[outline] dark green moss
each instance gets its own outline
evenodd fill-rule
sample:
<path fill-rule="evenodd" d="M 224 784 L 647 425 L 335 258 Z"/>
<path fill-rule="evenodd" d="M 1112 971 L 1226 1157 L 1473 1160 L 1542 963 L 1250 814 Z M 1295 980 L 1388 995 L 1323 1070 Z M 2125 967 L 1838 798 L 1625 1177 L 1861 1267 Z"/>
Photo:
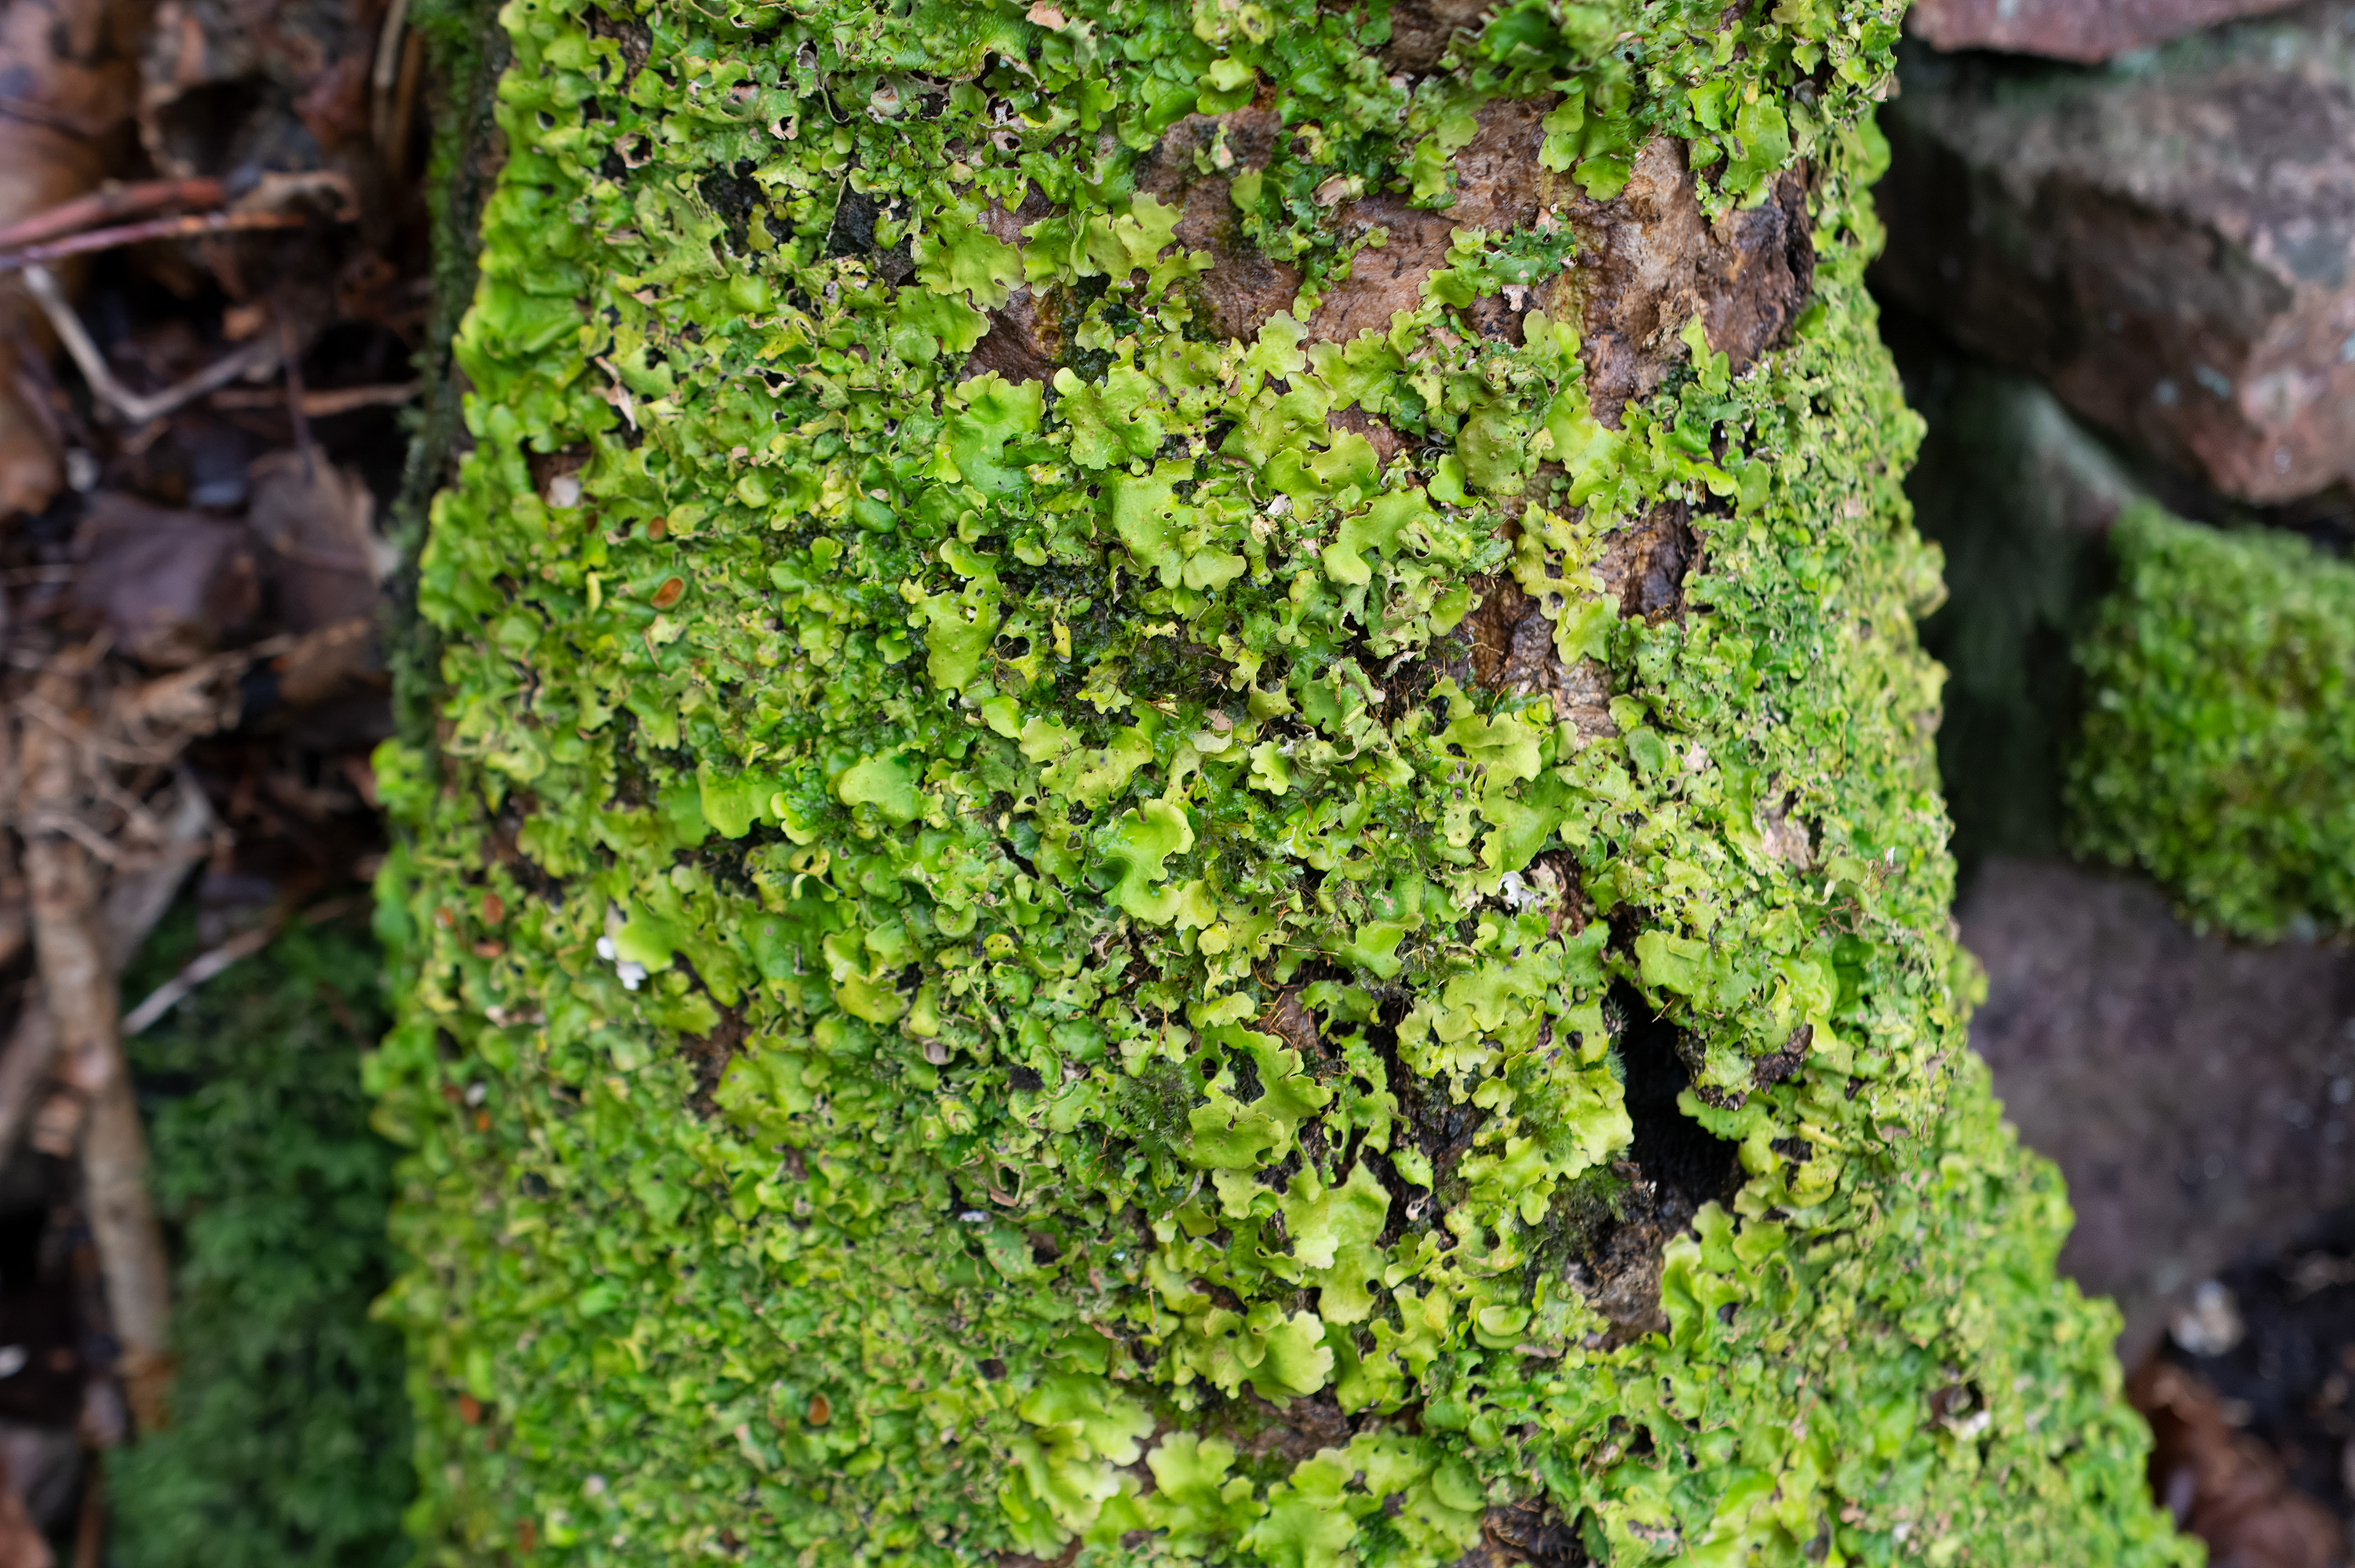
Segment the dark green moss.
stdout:
<path fill-rule="evenodd" d="M 395 1150 L 369 1129 L 359 1054 L 385 1026 L 379 954 L 372 942 L 336 929 L 296 929 L 212 982 L 132 1045 L 135 1071 L 173 1094 L 147 1099 L 152 1192 L 175 1244 L 173 1424 L 109 1460 L 117 1560 L 132 1568 L 182 1568 L 192 1563 L 234 1563 L 258 1568 L 388 1568 L 412 1555 L 400 1521 L 414 1490 L 400 1336 L 369 1312 L 395 1266 L 386 1232 Z M 187 954 L 170 927 L 154 948 Z"/>
<path fill-rule="evenodd" d="M 2119 580 L 2076 650 L 2087 688 L 2085 720 L 2068 782 L 2073 843 L 2081 853 L 2145 868 L 2169 886 L 2200 921 L 2258 938 L 2341 930 L 2355 925 L 2355 568 L 2294 535 L 2258 529 L 2223 531 L 2177 520 L 2147 502 L 2127 509 L 2112 532 Z"/>

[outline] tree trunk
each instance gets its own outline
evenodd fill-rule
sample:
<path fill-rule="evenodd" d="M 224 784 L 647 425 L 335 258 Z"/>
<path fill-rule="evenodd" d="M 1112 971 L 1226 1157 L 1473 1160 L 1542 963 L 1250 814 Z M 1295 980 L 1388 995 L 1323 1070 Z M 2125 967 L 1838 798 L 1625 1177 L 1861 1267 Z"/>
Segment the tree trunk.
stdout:
<path fill-rule="evenodd" d="M 1940 589 L 1898 488 L 1915 438 L 1861 288 L 1893 12 L 1610 6 L 1092 5 L 661 8 L 635 17 L 517 0 L 474 306 L 457 342 L 472 446 L 434 509 L 419 605 L 442 648 L 430 735 L 379 754 L 378 784 L 408 835 L 386 871 L 385 927 L 402 950 L 403 1021 L 374 1063 L 384 1128 L 415 1146 L 400 1227 L 431 1552 L 601 1562 L 1467 1563 L 2189 1562 L 2143 1491 L 2147 1434 L 2117 1399 L 2114 1313 L 2052 1277 L 2067 1213 L 2054 1173 L 2014 1145 L 1963 1034 L 1977 971 L 1950 936 L 1951 867 L 1930 752 L 1939 683 L 1911 623 Z"/>

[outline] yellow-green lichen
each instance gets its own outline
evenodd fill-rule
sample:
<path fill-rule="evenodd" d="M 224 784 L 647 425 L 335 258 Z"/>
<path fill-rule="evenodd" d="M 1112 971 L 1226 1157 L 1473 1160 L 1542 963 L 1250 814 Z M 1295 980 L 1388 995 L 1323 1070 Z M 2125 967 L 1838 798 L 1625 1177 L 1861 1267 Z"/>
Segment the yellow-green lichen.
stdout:
<path fill-rule="evenodd" d="M 385 876 L 383 928 L 404 949 L 405 1012 L 373 1066 L 384 1125 L 414 1146 L 400 1234 L 419 1261 L 390 1301 L 412 1336 L 428 1550 L 631 1563 L 724 1553 L 768 1563 L 1160 1562 L 1437 1565 L 1463 1555 L 1492 1504 L 1533 1506 L 1609 1562 L 2172 1562 L 2107 1347 L 2115 1319 L 2053 1280 L 2058 1182 L 2002 1131 L 1961 1029 L 1973 969 L 1946 933 L 1951 870 L 1929 748 L 1938 682 L 1911 628 L 1938 583 L 1898 489 L 1914 438 L 1860 286 L 1893 12 L 1872 6 L 1512 5 L 1420 82 L 1385 72 L 1386 13 L 1297 5 L 660 7 L 631 18 L 513 0 L 500 114 L 508 144 L 460 346 L 474 447 L 435 508 L 420 603 L 445 642 L 432 746 L 385 749 L 378 784 L 409 832 Z M 1738 377 L 1694 326 L 1689 365 L 1609 429 L 1589 408 L 1576 324 L 1529 310 L 1516 340 L 1476 332 L 1465 314 L 1575 260 L 1570 228 L 1457 234 L 1414 309 L 1339 344 L 1300 326 L 1352 260 L 1331 204 L 1367 190 L 1444 203 L 1484 101 L 1545 94 L 1549 202 L 1612 195 L 1647 137 L 1684 137 L 1710 212 L 1730 214 L 1806 159 L 1817 296 L 1790 343 Z M 1692 1083 L 1679 1101 L 1742 1174 L 1659 1258 L 1666 1331 L 1623 1337 L 1581 1287 L 1581 1262 L 1629 1202 L 1631 1021 L 1657 1008 L 1680 1034 Z M 1213 285 L 1135 167 L 1175 121 L 1260 104 L 1287 131 L 1229 186 L 1250 240 L 1303 277 L 1294 307 L 1234 342 L 1206 329 Z M 1499 573 L 1550 607 L 1561 662 L 1605 672 L 1606 726 L 1471 680 L 1468 614 Z M 1622 618 L 1597 574 L 1614 529 L 1682 502 L 1706 556 L 1674 617 Z M 1058 302 L 1061 364 L 1038 378 L 959 369 L 1017 285 Z M 1385 461 L 1343 410 L 1407 438 Z"/>
<path fill-rule="evenodd" d="M 2073 845 L 2080 853 L 2147 869 L 2178 895 L 2200 921 L 2257 938 L 2340 930 L 2355 924 L 2355 568 L 2295 536 L 2254 529 L 2226 532 L 2177 520 L 2147 501 L 2127 507 L 2110 533 L 2119 577 L 2075 650 L 2085 682 L 2084 717 L 2066 785 Z"/>

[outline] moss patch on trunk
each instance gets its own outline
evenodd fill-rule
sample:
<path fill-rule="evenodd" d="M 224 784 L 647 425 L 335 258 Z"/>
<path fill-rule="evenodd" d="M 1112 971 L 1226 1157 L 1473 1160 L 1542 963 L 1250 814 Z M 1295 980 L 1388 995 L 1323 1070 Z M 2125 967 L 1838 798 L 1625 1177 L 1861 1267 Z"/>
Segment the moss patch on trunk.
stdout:
<path fill-rule="evenodd" d="M 2142 1490 L 2143 1429 L 2118 1401 L 2110 1314 L 2051 1276 L 2066 1212 L 2054 1177 L 2004 1132 L 1963 1036 L 1975 971 L 1948 935 L 1952 872 L 1930 750 L 1939 677 L 1912 631 L 1939 584 L 1899 490 L 1916 438 L 1861 289 L 1894 8 L 1511 5 L 1455 40 L 1433 15 L 1260 5 L 590 9 L 515 0 L 499 117 L 508 143 L 460 349 L 474 449 L 435 507 L 420 606 L 443 639 L 434 735 L 379 754 L 379 785 L 408 834 L 382 882 L 384 928 L 403 951 L 402 1018 L 371 1067 L 383 1124 L 413 1145 L 400 1232 L 420 1262 L 392 1298 L 417 1366 L 429 1550 L 582 1562 L 1447 1563 L 1482 1548 L 1621 1562 L 2171 1562 L 2184 1557 Z"/>

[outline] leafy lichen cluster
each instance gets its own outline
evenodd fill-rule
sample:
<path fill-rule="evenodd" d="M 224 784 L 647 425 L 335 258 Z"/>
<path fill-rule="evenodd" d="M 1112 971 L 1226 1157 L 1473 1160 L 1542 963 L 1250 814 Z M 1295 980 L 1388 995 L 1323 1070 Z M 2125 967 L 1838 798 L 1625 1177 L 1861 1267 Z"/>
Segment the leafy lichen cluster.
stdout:
<path fill-rule="evenodd" d="M 2073 843 L 2079 853 L 2123 864 L 2138 863 L 2173 889 L 2199 920 L 2261 939 L 2355 927 L 2355 568 L 2294 535 L 2254 528 L 2226 532 L 2178 520 L 2147 501 L 2124 511 L 2111 533 L 2119 577 L 2075 650 L 2086 684 L 2083 724 L 2067 783 Z"/>
<path fill-rule="evenodd" d="M 1974 972 L 1947 933 L 1951 873 L 1929 747 L 1939 680 L 1911 629 L 1938 582 L 1898 488 L 1914 438 L 1860 285 L 1893 11 L 1876 5 L 1511 5 L 1420 78 L 1385 68 L 1386 11 L 1252 3 L 673 6 L 609 16 L 568 0 L 510 0 L 505 166 L 483 219 L 480 290 L 459 342 L 473 447 L 434 511 L 420 604 L 445 641 L 432 743 L 381 752 L 378 783 L 409 835 L 385 874 L 382 929 L 403 951 L 404 1015 L 372 1065 L 385 1127 L 414 1147 L 400 1234 L 419 1261 L 390 1300 L 411 1336 L 426 1543 L 438 1559 L 946 1563 L 997 1560 L 1434 1565 L 1529 1530 L 1607 1562 L 2169 1562 L 2178 1550 L 2141 1491 L 2141 1431 L 2117 1401 L 2110 1314 L 2051 1276 L 2066 1212 L 2054 1177 L 2003 1130 L 1961 1028 Z M 1804 164 L 1816 293 L 1788 344 L 1736 376 L 1696 321 L 1661 391 L 1599 418 L 1560 277 L 1580 254 L 1564 210 L 1614 196 L 1654 136 L 1685 141 L 1707 211 L 1728 219 Z M 1492 105 L 1542 109 L 1542 217 L 1512 233 L 1463 228 L 1409 310 L 1337 342 L 1303 326 L 1385 238 L 1334 216 L 1368 192 L 1442 207 Z M 1186 116 L 1249 250 L 1297 271 L 1291 307 L 1231 338 L 1212 330 L 1219 281 L 1137 170 Z M 1595 1272 L 1665 1178 L 1627 1155 L 1677 1136 L 1721 1153 L 1725 1195 L 1656 1253 L 1657 1316 L 1605 1315 Z M 1491 679 L 1479 609 L 1515 588 L 1542 608 L 1554 663 L 1593 688 L 1584 709 Z M 1705 552 L 1668 609 L 1637 615 L 1604 588 L 1613 542 L 1672 507 Z M 1054 365 L 1018 379 L 966 362 L 1020 300 L 1055 314 Z M 1656 1011 L 1676 1036 L 1681 1110 L 1630 1104 L 1639 1035 Z M 1217 128 L 1246 108 L 1284 130 L 1242 158 Z"/>

